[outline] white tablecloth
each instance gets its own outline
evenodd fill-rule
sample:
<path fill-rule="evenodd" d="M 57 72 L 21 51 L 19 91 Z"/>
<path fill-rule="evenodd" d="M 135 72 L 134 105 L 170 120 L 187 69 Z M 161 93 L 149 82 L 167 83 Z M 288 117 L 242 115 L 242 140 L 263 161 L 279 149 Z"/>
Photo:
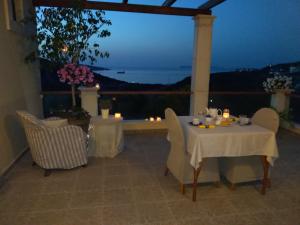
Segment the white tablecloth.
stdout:
<path fill-rule="evenodd" d="M 110 157 L 110 158 L 114 157 L 123 150 L 123 130 L 121 120 L 114 119 L 112 116 L 108 119 L 104 119 L 100 116 L 95 117 L 91 117 L 90 125 L 89 136 L 90 134 L 89 143 L 89 156 L 100 157 Z"/>
<path fill-rule="evenodd" d="M 278 152 L 275 133 L 257 125 L 241 126 L 237 124 L 233 124 L 228 127 L 223 127 L 217 126 L 216 128 L 206 129 L 195 127 L 190 125 L 189 122 L 191 122 L 193 117 L 188 116 L 186 117 L 179 117 L 179 119 L 183 128 L 186 140 L 186 148 L 191 156 L 190 164 L 195 168 L 198 168 L 203 158 L 212 157 L 231 157 L 257 155 L 266 155 L 269 163 L 273 165 L 275 159 L 278 158 Z"/>

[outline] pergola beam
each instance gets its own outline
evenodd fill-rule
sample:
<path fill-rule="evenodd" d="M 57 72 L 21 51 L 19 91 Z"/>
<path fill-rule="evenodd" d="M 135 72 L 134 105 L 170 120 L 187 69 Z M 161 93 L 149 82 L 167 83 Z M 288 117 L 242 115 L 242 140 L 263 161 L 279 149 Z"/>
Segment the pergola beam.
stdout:
<path fill-rule="evenodd" d="M 165 0 L 163 4 L 161 5 L 164 6 L 169 7 L 173 5 L 176 1 L 177 0 Z"/>
<path fill-rule="evenodd" d="M 208 1 L 198 7 L 198 9 L 206 10 L 210 10 L 214 7 L 220 4 L 226 0 L 208 0 Z"/>
<path fill-rule="evenodd" d="M 139 13 L 162 14 L 169 15 L 190 16 L 194 16 L 200 14 L 206 14 L 210 15 L 212 11 L 208 10 L 199 9 L 181 8 L 158 6 L 145 5 L 129 4 L 119 3 L 103 2 L 87 1 L 83 1 L 83 7 L 87 9 L 103 10 L 112 11 L 132 12 Z M 69 0 L 33 0 L 33 6 L 56 7 L 64 7 L 69 8 L 74 7 L 74 2 Z"/>

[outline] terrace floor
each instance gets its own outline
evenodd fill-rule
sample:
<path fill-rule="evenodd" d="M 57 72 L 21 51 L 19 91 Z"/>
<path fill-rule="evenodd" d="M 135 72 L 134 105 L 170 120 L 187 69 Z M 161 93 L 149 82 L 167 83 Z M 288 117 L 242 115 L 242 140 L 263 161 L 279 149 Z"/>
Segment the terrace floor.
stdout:
<path fill-rule="evenodd" d="M 191 201 L 192 188 L 188 187 L 185 196 L 180 194 L 178 182 L 170 175 L 167 177 L 163 176 L 165 163 L 168 152 L 168 144 L 163 133 L 129 134 L 125 136 L 126 148 L 123 153 L 112 159 L 91 158 L 87 168 L 80 168 L 69 171 L 58 171 L 53 173 L 48 177 L 43 177 L 43 171 L 37 167 L 31 167 L 30 154 L 26 154 L 7 175 L 7 180 L 0 190 L 0 225 L 7 225 L 119 225 L 144 225 L 148 224 L 165 225 L 275 225 L 300 225 L 300 137 L 281 129 L 278 136 L 278 143 L 280 151 L 280 157 L 276 162 L 271 174 L 272 180 L 272 187 L 264 197 L 258 193 L 259 184 L 248 184 L 238 186 L 235 191 L 229 190 L 224 183 L 218 188 L 213 185 L 199 185 L 197 203 Z"/>

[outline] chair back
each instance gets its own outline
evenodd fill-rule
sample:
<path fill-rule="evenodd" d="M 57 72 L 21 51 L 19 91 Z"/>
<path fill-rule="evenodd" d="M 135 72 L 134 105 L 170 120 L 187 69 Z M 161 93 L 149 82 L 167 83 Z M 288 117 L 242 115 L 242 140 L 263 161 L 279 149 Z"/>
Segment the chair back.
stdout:
<path fill-rule="evenodd" d="M 24 128 L 27 140 L 33 160 L 37 163 L 39 162 L 39 143 L 37 139 L 38 138 L 35 138 L 36 133 L 39 132 L 43 131 L 45 127 L 41 121 L 33 115 L 25 111 L 17 111 L 16 113 L 19 117 Z"/>
<path fill-rule="evenodd" d="M 165 111 L 166 125 L 167 123 L 168 130 L 169 140 L 171 143 L 171 147 L 172 145 L 171 151 L 179 151 L 176 153 L 180 154 L 185 153 L 185 139 L 183 130 L 179 120 L 176 114 L 171 108 L 167 108 Z"/>
<path fill-rule="evenodd" d="M 176 142 L 176 144 L 180 144 L 181 145 L 185 143 L 183 130 L 179 120 L 176 114 L 171 108 L 167 108 L 165 111 L 165 116 L 169 134 L 169 138 L 171 143 Z"/>
<path fill-rule="evenodd" d="M 279 126 L 279 118 L 278 113 L 274 110 L 270 108 L 262 108 L 255 112 L 255 113 L 252 118 L 252 122 L 267 129 L 271 130 L 276 133 L 277 133 Z"/>
<path fill-rule="evenodd" d="M 30 126 L 28 125 L 35 126 L 33 125 L 38 126 L 43 126 L 42 122 L 37 118 L 33 115 L 25 111 L 16 111 L 16 113 L 19 117 L 23 125 L 25 130 L 26 130 L 26 126 Z"/>

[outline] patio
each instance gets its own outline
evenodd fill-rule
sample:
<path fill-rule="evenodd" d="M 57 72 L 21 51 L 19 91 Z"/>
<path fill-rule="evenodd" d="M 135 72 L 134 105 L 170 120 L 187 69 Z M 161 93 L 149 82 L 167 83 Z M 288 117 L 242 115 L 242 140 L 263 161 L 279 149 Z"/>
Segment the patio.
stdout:
<path fill-rule="evenodd" d="M 271 172 L 272 186 L 264 197 L 259 192 L 259 184 L 251 184 L 238 185 L 235 191 L 230 190 L 223 180 L 219 188 L 211 184 L 199 185 L 197 202 L 191 202 L 192 186 L 187 186 L 185 195 L 180 194 L 178 182 L 169 174 L 166 178 L 164 174 L 165 164 L 168 153 L 169 145 L 166 139 L 166 133 L 162 132 L 126 133 L 125 138 L 126 150 L 113 159 L 91 158 L 87 167 L 75 169 L 68 171 L 55 171 L 48 177 L 43 177 L 43 170 L 31 166 L 32 161 L 28 152 L 19 160 L 6 176 L 6 182 L 0 190 L 0 225 L 28 224 L 33 225 L 63 225 L 108 224 L 112 225 L 133 224 L 186 224 L 208 225 L 212 224 L 225 225 L 264 225 L 268 224 L 277 225 L 295 225 L 300 224 L 300 152 L 298 147 L 300 143 L 299 137 L 294 134 L 284 130 L 280 130 L 277 137 L 280 156 Z"/>

